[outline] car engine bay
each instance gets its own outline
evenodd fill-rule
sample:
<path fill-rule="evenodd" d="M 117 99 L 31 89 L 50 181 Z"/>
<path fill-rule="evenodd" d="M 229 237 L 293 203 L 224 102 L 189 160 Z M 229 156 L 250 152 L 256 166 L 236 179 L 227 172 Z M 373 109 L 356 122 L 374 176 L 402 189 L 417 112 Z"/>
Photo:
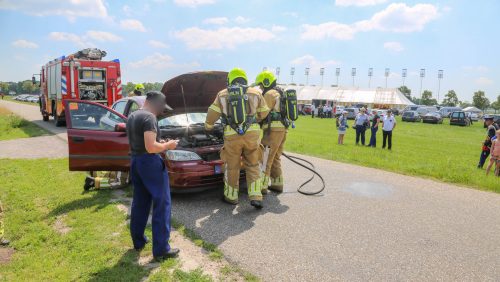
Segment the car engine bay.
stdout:
<path fill-rule="evenodd" d="M 209 133 L 205 133 L 204 125 L 200 124 L 192 124 L 188 126 L 176 127 L 160 127 L 161 135 L 163 139 L 179 139 L 178 148 L 197 148 L 217 145 L 221 145 L 224 143 L 223 136 L 224 136 L 223 127 L 221 124 L 216 124 L 213 131 Z"/>

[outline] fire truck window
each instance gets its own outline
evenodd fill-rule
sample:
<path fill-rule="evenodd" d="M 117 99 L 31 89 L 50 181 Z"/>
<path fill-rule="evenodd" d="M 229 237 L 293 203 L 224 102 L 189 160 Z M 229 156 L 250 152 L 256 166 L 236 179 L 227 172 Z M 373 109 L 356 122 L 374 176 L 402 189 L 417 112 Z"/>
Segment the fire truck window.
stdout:
<path fill-rule="evenodd" d="M 125 122 L 125 120 L 119 116 L 113 113 L 107 108 L 96 105 L 89 104 L 76 102 L 73 102 L 69 104 L 71 123 L 73 129 L 91 130 L 106 131 L 114 131 L 116 124 Z"/>

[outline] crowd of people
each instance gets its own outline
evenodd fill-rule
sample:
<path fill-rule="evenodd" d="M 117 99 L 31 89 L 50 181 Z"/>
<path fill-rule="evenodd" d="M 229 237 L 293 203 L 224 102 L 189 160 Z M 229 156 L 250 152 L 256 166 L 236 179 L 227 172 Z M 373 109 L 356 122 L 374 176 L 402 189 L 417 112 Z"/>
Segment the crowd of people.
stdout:
<path fill-rule="evenodd" d="M 396 125 L 396 120 L 391 110 L 388 110 L 386 115 L 382 117 L 378 115 L 377 111 L 373 109 L 371 117 L 365 108 L 361 108 L 359 113 L 355 116 L 353 127 L 356 131 L 355 145 L 361 145 L 375 148 L 377 145 L 377 133 L 381 125 L 383 135 L 382 149 L 392 150 L 392 133 Z M 348 127 L 349 129 L 347 114 L 348 116 L 348 111 L 343 111 L 341 115 L 337 119 L 336 123 L 338 130 L 338 145 L 344 145 L 344 137 Z M 371 133 L 369 144 L 366 144 L 366 132 L 369 129 Z"/>
<path fill-rule="evenodd" d="M 500 176 L 500 125 L 494 122 L 493 117 L 489 116 L 484 117 L 485 124 L 487 128 L 487 134 L 484 142 L 483 143 L 480 159 L 477 167 L 482 169 L 488 157 L 490 157 L 490 161 L 486 169 L 486 175 L 488 175 L 494 164 L 495 166 L 494 172 L 496 176 Z"/>
<path fill-rule="evenodd" d="M 311 106 L 311 114 L 312 118 L 316 117 L 323 118 L 331 118 L 335 115 L 334 108 L 331 106 L 327 104 L 323 105 L 319 105 L 317 108 L 313 103 Z"/>

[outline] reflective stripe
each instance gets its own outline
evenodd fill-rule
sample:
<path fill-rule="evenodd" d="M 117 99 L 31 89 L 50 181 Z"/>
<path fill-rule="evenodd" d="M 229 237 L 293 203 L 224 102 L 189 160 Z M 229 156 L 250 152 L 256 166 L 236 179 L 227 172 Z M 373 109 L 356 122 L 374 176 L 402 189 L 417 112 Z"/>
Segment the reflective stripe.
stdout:
<path fill-rule="evenodd" d="M 221 111 L 220 107 L 216 106 L 218 105 L 213 104 L 208 108 L 218 113 L 221 113 Z"/>
<path fill-rule="evenodd" d="M 237 134 L 239 134 L 229 126 L 225 126 L 224 130 L 224 134 L 225 136 L 229 136 Z M 252 124 L 247 130 L 247 132 L 252 131 L 256 131 L 260 130 L 260 128 L 258 124 Z"/>
<path fill-rule="evenodd" d="M 248 185 L 248 195 L 251 196 L 262 196 L 261 191 L 262 181 L 259 177 L 259 179 L 253 182 Z"/>
<path fill-rule="evenodd" d="M 258 107 L 257 112 L 265 112 L 271 110 L 266 106 L 264 107 L 259 108 Z"/>
<path fill-rule="evenodd" d="M 285 128 L 285 127 L 281 121 L 272 121 L 271 124 L 271 128 Z M 263 125 L 262 129 L 266 129 L 270 126 L 266 123 L 264 124 Z"/>
<path fill-rule="evenodd" d="M 283 178 L 282 174 L 281 176 L 279 176 L 275 178 L 271 178 L 271 186 L 282 186 L 284 181 Z"/>
<path fill-rule="evenodd" d="M 263 189 L 267 189 L 269 185 L 269 180 L 270 180 L 269 176 L 265 175 L 261 178 L 262 188 Z"/>
<path fill-rule="evenodd" d="M 224 196 L 228 199 L 232 201 L 234 201 L 238 200 L 238 189 L 231 187 L 226 181 L 224 184 Z"/>

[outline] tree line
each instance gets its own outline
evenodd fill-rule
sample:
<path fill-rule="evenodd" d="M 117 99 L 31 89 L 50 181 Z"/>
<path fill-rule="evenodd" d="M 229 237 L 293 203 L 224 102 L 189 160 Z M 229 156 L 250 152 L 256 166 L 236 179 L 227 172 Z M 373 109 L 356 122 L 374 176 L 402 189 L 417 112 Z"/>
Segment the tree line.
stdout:
<path fill-rule="evenodd" d="M 16 94 L 38 94 L 40 89 L 39 87 L 39 83 L 34 84 L 33 85 L 32 80 L 23 80 L 25 81 L 13 82 L 0 82 L 0 93 L 4 93 L 7 94 L 12 91 Z"/>
<path fill-rule="evenodd" d="M 452 107 L 457 106 L 463 108 L 471 106 L 474 106 L 484 111 L 490 108 L 494 109 L 496 113 L 500 108 L 500 95 L 498 95 L 496 101 L 491 102 L 486 96 L 484 91 L 480 90 L 474 92 L 472 99 L 472 103 L 467 101 L 460 101 L 455 91 L 450 89 L 445 95 L 443 100 L 439 103 L 437 99 L 433 98 L 432 92 L 428 90 L 424 90 L 420 98 L 411 96 L 411 90 L 406 86 L 402 86 L 398 88 L 409 100 L 418 105 L 435 105 L 448 106 Z"/>

